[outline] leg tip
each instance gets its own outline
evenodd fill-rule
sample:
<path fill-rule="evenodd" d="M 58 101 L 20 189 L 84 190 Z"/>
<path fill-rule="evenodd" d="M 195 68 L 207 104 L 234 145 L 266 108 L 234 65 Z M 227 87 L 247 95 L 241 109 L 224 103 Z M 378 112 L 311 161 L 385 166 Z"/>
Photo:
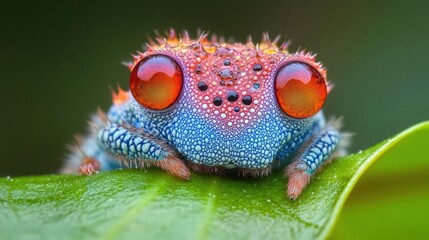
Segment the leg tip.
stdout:
<path fill-rule="evenodd" d="M 287 196 L 292 200 L 296 200 L 301 194 L 303 189 L 304 188 L 298 185 L 292 184 L 289 183 L 288 185 L 287 192 Z"/>
<path fill-rule="evenodd" d="M 190 180 L 191 176 L 189 168 L 183 163 L 183 161 L 177 158 L 173 157 L 169 157 L 156 163 L 155 165 L 175 176 L 176 176 L 184 180 Z"/>
<path fill-rule="evenodd" d="M 286 171 L 288 178 L 287 193 L 288 197 L 292 200 L 296 200 L 301 194 L 304 188 L 309 184 L 311 176 L 303 171 L 302 169 L 297 168 L 293 165 L 288 167 Z"/>
<path fill-rule="evenodd" d="M 84 175 L 91 175 L 96 173 L 100 170 L 100 166 L 99 162 L 95 159 L 90 157 L 85 157 L 87 158 L 84 158 L 80 166 L 79 167 L 79 174 Z"/>
<path fill-rule="evenodd" d="M 175 175 L 179 177 L 184 180 L 189 180 L 191 179 L 191 175 L 189 169 L 187 168 L 182 168 L 178 170 Z"/>

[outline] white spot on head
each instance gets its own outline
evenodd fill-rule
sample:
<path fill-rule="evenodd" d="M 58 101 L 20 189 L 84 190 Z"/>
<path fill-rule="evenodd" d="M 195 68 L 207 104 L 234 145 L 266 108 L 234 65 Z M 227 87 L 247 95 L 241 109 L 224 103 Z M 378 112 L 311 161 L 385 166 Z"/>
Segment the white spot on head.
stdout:
<path fill-rule="evenodd" d="M 208 107 L 207 104 L 203 104 L 202 107 L 204 109 L 206 109 Z"/>
<path fill-rule="evenodd" d="M 227 122 L 228 126 L 232 126 L 233 125 L 232 122 L 228 122 L 228 124 Z"/>
<path fill-rule="evenodd" d="M 222 113 L 221 116 L 221 118 L 225 119 L 226 118 L 226 114 L 224 113 Z"/>

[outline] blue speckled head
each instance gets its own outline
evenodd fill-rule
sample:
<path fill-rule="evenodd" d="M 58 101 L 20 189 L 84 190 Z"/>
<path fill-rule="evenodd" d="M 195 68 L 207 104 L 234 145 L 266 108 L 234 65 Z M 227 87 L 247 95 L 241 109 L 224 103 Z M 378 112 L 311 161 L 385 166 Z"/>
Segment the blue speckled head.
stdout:
<path fill-rule="evenodd" d="M 130 106 L 134 121 L 133 125 L 153 135 L 165 140 L 189 160 L 197 164 L 202 164 L 212 166 L 220 165 L 230 167 L 255 168 L 265 168 L 270 164 L 287 144 L 297 136 L 307 131 L 314 121 L 314 117 L 295 119 L 289 117 L 279 108 L 274 91 L 274 82 L 277 70 L 287 62 L 299 61 L 311 64 L 317 69 L 321 69 L 320 65 L 314 62 L 314 57 L 308 54 L 300 53 L 291 55 L 286 52 L 270 50 L 261 51 L 252 46 L 238 44 L 227 45 L 204 49 L 204 44 L 193 48 L 169 48 L 150 49 L 135 60 L 134 66 L 142 59 L 155 54 L 170 57 L 179 63 L 184 76 L 182 93 L 175 104 L 163 111 L 154 111 L 144 108 L 132 97 Z"/>

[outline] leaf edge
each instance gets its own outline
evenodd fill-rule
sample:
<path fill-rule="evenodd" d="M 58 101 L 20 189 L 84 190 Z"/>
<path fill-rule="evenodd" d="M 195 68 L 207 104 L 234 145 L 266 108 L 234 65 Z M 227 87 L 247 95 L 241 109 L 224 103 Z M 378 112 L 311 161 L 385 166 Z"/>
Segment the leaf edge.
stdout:
<path fill-rule="evenodd" d="M 318 239 L 327 239 L 333 231 L 340 214 L 348 197 L 354 188 L 358 181 L 363 175 L 382 155 L 400 142 L 408 136 L 416 132 L 424 129 L 429 128 L 429 121 L 423 121 L 412 126 L 395 135 L 395 136 L 382 141 L 366 149 L 367 150 L 374 148 L 378 149 L 368 157 L 369 160 L 363 162 L 356 172 L 347 184 L 344 191 L 342 192 L 335 205 L 329 217 L 328 221 L 319 235 Z"/>

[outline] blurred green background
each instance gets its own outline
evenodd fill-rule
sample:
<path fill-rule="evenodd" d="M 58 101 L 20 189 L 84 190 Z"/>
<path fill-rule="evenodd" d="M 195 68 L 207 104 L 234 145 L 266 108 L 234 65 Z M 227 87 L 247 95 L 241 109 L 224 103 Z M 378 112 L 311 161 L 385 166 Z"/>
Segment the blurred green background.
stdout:
<path fill-rule="evenodd" d="M 411 125 L 429 118 L 429 73 L 427 64 L 429 51 L 429 6 L 428 2 L 357 1 L 353 2 L 337 1 L 217 1 L 177 1 L 169 3 L 165 1 L 123 1 L 119 3 L 76 1 L 19 1 L 3 3 L 0 18 L 1 81 L 0 88 L 0 141 L 1 161 L 0 176 L 36 175 L 56 172 L 66 154 L 65 144 L 70 143 L 74 134 L 85 132 L 88 116 L 99 106 L 106 110 L 111 101 L 109 86 L 120 85 L 127 89 L 129 71 L 119 63 L 130 58 L 130 53 L 140 50 L 146 39 L 146 34 L 152 34 L 154 30 L 164 31 L 172 27 L 178 30 L 187 29 L 195 36 L 197 28 L 231 37 L 243 42 L 249 33 L 258 41 L 262 33 L 268 31 L 273 37 L 279 33 L 293 40 L 291 52 L 300 47 L 318 53 L 318 58 L 328 69 L 328 77 L 336 86 L 327 100 L 325 111 L 328 115 L 345 116 L 346 130 L 356 133 L 352 150 L 357 151 L 393 135 Z"/>

